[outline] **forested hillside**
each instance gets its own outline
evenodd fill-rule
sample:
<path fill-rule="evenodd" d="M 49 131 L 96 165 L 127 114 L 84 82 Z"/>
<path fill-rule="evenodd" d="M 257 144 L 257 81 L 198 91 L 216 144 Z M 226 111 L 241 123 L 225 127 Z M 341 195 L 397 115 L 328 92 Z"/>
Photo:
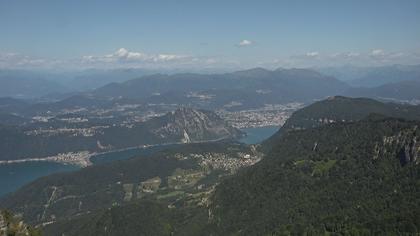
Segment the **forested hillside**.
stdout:
<path fill-rule="evenodd" d="M 214 195 L 212 207 L 214 225 L 219 231 L 229 235 L 275 235 L 304 234 L 319 235 L 329 233 L 337 233 L 342 235 L 401 234 L 413 234 L 419 232 L 420 200 L 420 146 L 418 141 L 420 134 L 419 123 L 374 116 L 359 122 L 348 124 L 344 123 L 332 124 L 318 128 L 292 132 L 282 135 L 266 158 L 251 168 L 247 169 L 219 185 Z"/>

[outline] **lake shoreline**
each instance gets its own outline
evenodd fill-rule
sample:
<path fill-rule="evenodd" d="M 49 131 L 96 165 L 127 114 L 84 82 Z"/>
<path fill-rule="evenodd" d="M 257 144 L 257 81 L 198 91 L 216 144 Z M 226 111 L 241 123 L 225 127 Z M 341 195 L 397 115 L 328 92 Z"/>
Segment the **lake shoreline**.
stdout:
<path fill-rule="evenodd" d="M 128 151 L 129 150 L 144 149 L 156 147 L 161 147 L 174 145 L 191 144 L 212 142 L 216 142 L 229 139 L 226 137 L 222 137 L 222 138 L 210 140 L 199 141 L 186 143 L 182 142 L 178 142 L 158 144 L 148 144 L 118 149 L 101 152 L 96 152 L 82 151 L 76 152 L 60 153 L 54 156 L 45 157 L 37 158 L 28 158 L 12 160 L 0 160 L 0 165 L 4 165 L 20 163 L 31 162 L 51 162 L 58 163 L 66 165 L 72 165 L 77 166 L 83 168 L 93 165 L 91 158 L 92 158 L 106 154 L 113 153 Z"/>
<path fill-rule="evenodd" d="M 76 171 L 81 169 L 80 165 L 69 164 L 69 162 L 64 162 L 52 161 L 52 158 L 48 159 L 44 158 L 12 160 L 11 162 L 1 161 L 4 163 L 0 165 L 0 197 L 8 193 L 15 191 L 20 187 L 40 177 L 56 173 L 62 173 L 68 171 Z M 171 148 L 170 144 L 165 145 L 159 145 L 144 147 L 133 147 L 98 153 L 90 153 L 89 160 L 92 165 L 102 164 L 104 163 L 127 159 L 143 155 L 148 155 L 166 148 Z M 277 131 L 278 127 L 266 127 L 262 128 L 241 129 L 247 133 L 247 135 L 236 140 L 251 145 L 259 142 L 267 138 Z"/>

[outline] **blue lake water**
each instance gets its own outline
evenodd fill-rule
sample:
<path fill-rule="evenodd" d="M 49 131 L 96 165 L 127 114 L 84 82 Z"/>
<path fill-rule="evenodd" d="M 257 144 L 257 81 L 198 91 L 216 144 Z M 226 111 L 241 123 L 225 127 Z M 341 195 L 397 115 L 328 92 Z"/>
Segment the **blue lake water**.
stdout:
<path fill-rule="evenodd" d="M 5 194 L 16 190 L 20 187 L 40 177 L 59 172 L 79 170 L 81 167 L 66 164 L 50 162 L 23 162 L 25 163 L 20 163 L 0 165 L 0 197 Z M 163 149 L 168 148 L 174 145 L 164 145 L 160 146 L 156 146 L 147 148 L 136 148 L 120 151 L 118 151 L 101 154 L 91 157 L 92 164 L 100 164 L 113 161 L 122 160 L 142 155 L 148 155 Z"/>
<path fill-rule="evenodd" d="M 0 165 L 0 196 L 13 191 L 20 187 L 40 177 L 59 172 L 70 171 L 79 169 L 79 167 L 71 165 L 66 165 L 58 163 L 50 162 L 26 162 L 22 163 L 18 163 L 12 164 Z"/>
<path fill-rule="evenodd" d="M 247 144 L 254 144 L 259 143 L 263 141 L 271 136 L 279 130 L 279 127 L 275 126 L 271 126 L 267 127 L 251 128 L 242 129 L 243 132 L 244 130 L 247 134 L 248 135 L 244 137 L 239 140 L 240 141 Z"/>
<path fill-rule="evenodd" d="M 149 155 L 158 151 L 169 148 L 179 145 L 180 144 L 171 144 L 169 145 L 164 145 L 156 146 L 145 148 L 136 148 L 119 151 L 112 152 L 101 154 L 94 156 L 90 159 L 93 164 L 100 164 L 114 161 L 127 159 L 138 156 L 145 155 Z"/>
<path fill-rule="evenodd" d="M 79 167 L 70 165 L 66 165 L 58 163 L 48 162 L 26 162 L 22 163 L 0 165 L 0 197 L 7 193 L 17 190 L 20 187 L 40 177 L 59 172 L 79 170 Z M 92 164 L 99 164 L 113 161 L 126 159 L 141 155 L 148 155 L 153 153 L 177 145 L 165 145 L 146 148 L 139 148 L 107 153 L 98 155 L 91 158 Z M 253 144 L 261 142 L 276 132 L 280 128 L 276 127 L 263 127 L 259 128 L 253 128 L 243 129 L 248 135 L 239 140 L 240 141 L 247 144 Z"/>

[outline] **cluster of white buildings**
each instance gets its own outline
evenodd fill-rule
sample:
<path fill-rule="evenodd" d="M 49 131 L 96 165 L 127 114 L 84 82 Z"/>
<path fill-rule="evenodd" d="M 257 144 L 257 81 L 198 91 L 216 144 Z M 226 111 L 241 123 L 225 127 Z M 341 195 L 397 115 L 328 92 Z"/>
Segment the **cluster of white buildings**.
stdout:
<path fill-rule="evenodd" d="M 212 170 L 219 169 L 229 171 L 233 173 L 239 169 L 243 167 L 253 165 L 262 159 L 260 157 L 252 154 L 244 153 L 238 153 L 238 156 L 234 155 L 231 155 L 223 153 L 216 153 L 211 152 L 207 153 L 194 153 L 187 156 L 183 156 L 182 154 L 178 154 L 175 156 L 179 159 L 198 159 L 201 167 L 208 170 Z"/>
<path fill-rule="evenodd" d="M 93 127 L 85 128 L 69 128 L 63 127 L 65 128 L 49 129 L 39 129 L 27 131 L 25 131 L 25 135 L 36 136 L 40 135 L 48 137 L 51 136 L 65 135 L 74 136 L 78 136 L 91 137 L 98 133 L 102 133 L 104 128 L 105 129 L 110 127 L 108 126 L 91 126 Z"/>
<path fill-rule="evenodd" d="M 237 111 L 218 110 L 217 112 L 220 117 L 228 122 L 233 126 L 237 128 L 251 128 L 273 126 L 282 126 L 292 113 L 304 105 L 301 103 L 288 103 L 286 104 L 267 104 L 263 107 L 256 109 Z"/>

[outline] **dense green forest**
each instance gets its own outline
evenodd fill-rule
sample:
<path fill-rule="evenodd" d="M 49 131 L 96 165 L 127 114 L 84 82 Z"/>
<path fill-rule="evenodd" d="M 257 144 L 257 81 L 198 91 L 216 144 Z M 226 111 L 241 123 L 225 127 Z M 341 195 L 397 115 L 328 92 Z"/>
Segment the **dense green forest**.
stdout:
<path fill-rule="evenodd" d="M 211 209 L 214 215 L 214 225 L 219 233 L 237 235 L 302 235 L 306 234 L 315 235 L 334 233 L 341 235 L 357 235 L 414 234 L 420 231 L 420 175 L 419 160 L 420 146 L 416 141 L 420 136 L 419 123 L 392 119 L 382 119 L 378 117 L 371 117 L 360 122 L 348 124 L 333 124 L 314 129 L 290 132 L 282 136 L 268 156 L 259 163 L 220 184 L 216 190 Z"/>
<path fill-rule="evenodd" d="M 57 235 L 62 232 L 66 232 L 66 235 L 72 236 L 87 235 L 107 235 L 112 236 L 141 235 L 202 235 L 203 231 L 203 226 L 205 226 L 208 219 L 207 209 L 200 207 L 187 207 L 171 209 L 161 202 L 151 201 L 146 200 L 118 207 L 114 207 L 83 216 L 70 221 L 60 221 L 44 228 L 44 235 Z"/>

